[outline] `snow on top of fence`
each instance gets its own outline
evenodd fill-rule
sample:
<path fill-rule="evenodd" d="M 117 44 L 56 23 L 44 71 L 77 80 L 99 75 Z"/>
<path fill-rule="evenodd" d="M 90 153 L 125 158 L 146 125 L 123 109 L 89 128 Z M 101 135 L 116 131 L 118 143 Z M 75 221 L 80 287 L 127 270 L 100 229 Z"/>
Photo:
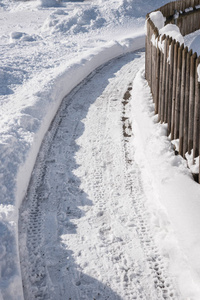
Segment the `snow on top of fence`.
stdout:
<path fill-rule="evenodd" d="M 160 29 L 159 32 L 161 35 L 162 37 L 165 33 L 166 36 L 172 37 L 172 38 L 180 43 L 180 45 L 184 43 L 184 39 L 180 32 L 180 31 L 179 27 L 173 24 L 167 24 L 167 25 Z"/>
<path fill-rule="evenodd" d="M 193 7 L 188 7 L 190 8 L 186 8 L 185 11 L 186 12 L 188 12 L 193 11 Z"/>
<path fill-rule="evenodd" d="M 154 24 L 157 29 L 158 29 L 160 37 L 159 39 L 154 35 L 156 34 L 152 34 L 151 41 L 154 46 L 159 47 L 160 50 L 164 53 L 165 38 L 164 41 L 162 38 L 165 34 L 166 38 L 168 36 L 173 38 L 173 39 L 181 44 L 184 44 L 184 39 L 180 31 L 179 27 L 173 24 L 169 24 L 165 25 L 166 18 L 163 16 L 162 12 L 158 11 L 148 14 L 151 20 Z"/>
<path fill-rule="evenodd" d="M 199 83 L 200 81 L 200 63 L 197 68 L 198 80 Z"/>
<path fill-rule="evenodd" d="M 157 11 L 150 13 L 149 18 L 150 16 L 150 18 L 154 24 L 158 29 L 158 30 L 162 28 L 164 26 L 166 19 L 160 11 Z"/>

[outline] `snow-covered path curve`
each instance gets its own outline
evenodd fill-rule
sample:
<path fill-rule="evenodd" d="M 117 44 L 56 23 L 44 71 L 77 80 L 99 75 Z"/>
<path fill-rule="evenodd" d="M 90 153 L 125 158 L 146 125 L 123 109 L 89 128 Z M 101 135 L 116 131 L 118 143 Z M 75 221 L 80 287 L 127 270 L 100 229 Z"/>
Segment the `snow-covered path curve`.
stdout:
<path fill-rule="evenodd" d="M 177 299 L 170 280 L 167 276 L 167 262 L 159 253 L 152 236 L 148 211 L 145 205 L 146 200 L 139 167 L 134 160 L 134 149 L 129 146 L 129 141 L 134 137 L 129 119 L 130 113 L 130 93 L 134 77 L 144 63 L 144 52 L 141 51 L 113 60 L 92 74 L 65 98 L 61 107 L 46 137 L 38 158 L 27 196 L 20 210 L 19 233 L 19 240 L 24 292 L 25 299 L 90 299 L 144 299 L 148 300 L 165 299 Z"/>

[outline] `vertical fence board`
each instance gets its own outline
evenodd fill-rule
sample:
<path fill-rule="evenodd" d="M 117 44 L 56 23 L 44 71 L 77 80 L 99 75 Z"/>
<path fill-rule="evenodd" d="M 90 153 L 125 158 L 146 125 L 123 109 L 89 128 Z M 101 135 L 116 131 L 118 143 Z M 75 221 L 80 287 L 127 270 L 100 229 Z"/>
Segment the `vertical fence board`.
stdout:
<path fill-rule="evenodd" d="M 145 78 L 147 81 L 148 74 L 147 76 L 148 70 L 147 72 L 148 66 L 148 57 L 147 59 L 148 53 L 147 55 L 148 49 L 148 29 L 149 23 L 147 18 L 146 20 L 146 30 L 145 45 Z"/>
<path fill-rule="evenodd" d="M 184 114 L 184 134 L 183 149 L 184 157 L 188 149 L 188 131 L 189 113 L 189 98 L 190 80 L 190 61 L 192 54 L 192 50 L 189 50 L 191 51 L 187 53 L 186 68 L 187 69 L 185 83 L 185 97 Z"/>
<path fill-rule="evenodd" d="M 160 59 L 161 55 L 160 50 L 157 44 L 156 53 L 157 58 L 156 61 L 156 87 L 155 104 L 155 114 L 158 114 L 158 110 L 159 98 L 159 90 L 160 84 L 159 86 L 160 78 Z M 160 40 L 160 35 L 158 38 L 158 44 Z"/>
<path fill-rule="evenodd" d="M 164 42 L 166 38 L 166 37 L 164 34 L 161 38 L 161 44 L 160 48 L 161 46 L 160 53 L 160 70 L 159 87 L 159 94 L 158 111 L 158 119 L 160 122 L 161 118 L 161 112 L 163 101 L 162 87 L 163 83 L 163 77 L 164 61 L 164 57 L 163 48 L 162 50 Z"/>
<path fill-rule="evenodd" d="M 168 136 L 171 132 L 171 125 L 172 109 L 172 105 L 173 87 L 173 83 L 174 65 L 174 56 L 175 44 L 175 40 L 172 40 L 171 46 L 170 49 L 170 67 L 169 82 L 169 86 L 168 103 L 168 115 L 167 119 L 168 127 Z"/>
<path fill-rule="evenodd" d="M 177 67 L 178 53 L 178 49 L 180 46 L 179 42 L 177 42 L 175 43 L 174 52 L 174 63 L 173 70 L 174 68 L 173 76 L 173 80 L 172 97 L 172 105 L 171 122 L 171 139 L 173 140 L 175 137 L 175 133 L 174 135 L 175 129 L 175 106 L 176 94 L 176 90 L 177 72 Z"/>
<path fill-rule="evenodd" d="M 188 153 L 191 154 L 191 151 L 193 147 L 193 130 L 194 110 L 194 106 L 195 88 L 195 74 L 196 58 L 197 56 L 195 52 L 191 57 L 190 60 L 190 83 L 189 102 L 189 111 L 188 130 Z"/>
<path fill-rule="evenodd" d="M 166 76 L 167 60 L 167 44 L 169 39 L 168 35 L 163 41 L 164 42 L 164 46 L 163 61 L 163 71 L 162 77 L 161 94 L 162 96 L 161 101 L 160 118 L 162 124 L 164 121 L 164 116 L 165 100 L 166 83 Z"/>
<path fill-rule="evenodd" d="M 149 46 L 149 79 L 151 91 L 152 91 L 152 40 L 151 42 L 152 38 L 153 30 L 152 25 L 152 21 L 150 21 L 150 28 L 149 33 L 150 31 Z"/>
<path fill-rule="evenodd" d="M 188 49 L 187 47 L 183 49 L 182 56 L 182 67 L 181 71 L 182 75 L 181 76 L 182 80 L 181 81 L 181 87 L 180 106 L 180 116 L 179 135 L 179 154 L 183 156 L 185 154 L 183 151 L 184 132 L 184 121 L 185 113 L 184 115 L 185 100 L 185 96 L 186 78 L 186 64 Z"/>
<path fill-rule="evenodd" d="M 169 38 L 167 42 L 167 49 L 166 66 L 166 75 L 165 92 L 165 99 L 164 116 L 164 122 L 167 123 L 168 121 L 168 111 L 169 95 L 169 84 L 170 68 L 169 57 L 170 51 L 170 47 L 172 42 L 172 38 Z"/>
<path fill-rule="evenodd" d="M 199 90 L 199 86 L 197 70 L 200 60 L 198 59 L 196 59 L 195 68 L 195 93 L 194 110 L 194 120 L 193 124 L 194 128 L 193 139 L 193 164 L 194 162 L 194 158 L 196 158 L 199 154 L 198 148 L 199 142 L 199 108 L 200 110 L 199 103 L 199 96 L 200 98 Z"/>
<path fill-rule="evenodd" d="M 177 72 L 176 87 L 175 105 L 174 120 L 174 139 L 178 139 L 179 137 L 179 130 L 180 112 L 180 104 L 181 86 L 181 79 L 182 61 L 182 52 L 184 48 L 184 45 L 180 45 L 182 46 L 178 48 L 177 68 Z"/>

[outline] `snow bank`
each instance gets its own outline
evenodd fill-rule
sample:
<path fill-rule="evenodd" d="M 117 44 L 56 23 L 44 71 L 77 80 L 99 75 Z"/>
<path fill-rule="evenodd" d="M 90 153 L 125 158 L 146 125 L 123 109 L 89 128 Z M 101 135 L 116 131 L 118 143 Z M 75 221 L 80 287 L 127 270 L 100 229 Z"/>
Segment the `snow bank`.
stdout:
<path fill-rule="evenodd" d="M 114 41 L 109 43 L 104 47 L 95 49 L 87 55 L 85 55 L 79 60 L 75 60 L 72 64 L 67 64 L 62 68 L 57 69 L 52 76 L 52 80 L 44 83 L 41 90 L 41 85 L 39 91 L 34 91 L 33 98 L 28 101 L 33 104 L 27 107 L 21 111 L 22 115 L 18 121 L 19 127 L 29 131 L 32 129 L 35 131 L 28 147 L 24 145 L 25 151 L 24 155 L 23 166 L 21 160 L 19 163 L 19 168 L 17 171 L 17 189 L 16 196 L 17 206 L 19 207 L 27 189 L 28 184 L 35 160 L 43 138 L 63 98 L 77 85 L 94 70 L 98 67 L 111 59 L 124 54 L 144 47 L 144 36 L 136 36 L 131 39 L 126 39 L 120 42 L 116 42 Z M 24 89 L 18 97 L 22 97 L 24 96 L 23 92 L 29 89 L 32 84 L 37 85 L 36 79 L 24 86 Z M 14 152 L 18 147 L 13 144 Z M 14 155 L 12 151 L 11 151 L 10 155 Z M 26 174 L 26 178 L 24 178 L 24 174 Z M 39 76 L 39 82 L 41 79 Z M 17 139 L 15 142 L 18 143 Z"/>
<path fill-rule="evenodd" d="M 15 207 L 19 208 L 27 189 L 33 167 L 43 138 L 63 98 L 67 94 L 88 75 L 99 66 L 113 58 L 131 51 L 144 47 L 145 36 L 137 36 L 117 42 L 113 41 L 102 47 L 91 50 L 83 56 L 79 60 L 75 59 L 61 67 L 55 68 L 51 75 L 51 80 L 46 81 L 43 73 L 39 74 L 37 79 L 35 78 L 24 85 L 16 100 L 21 98 L 26 100 L 30 104 L 19 109 L 17 119 L 12 120 L 10 125 L 12 129 L 8 138 L 2 146 L 6 155 L 4 158 L 4 189 L 1 193 L 1 201 L 5 203 L 2 207 L 3 214 L 2 223 L 7 229 L 10 228 L 10 240 L 5 234 L 5 240 L 1 238 L 2 251 L 1 260 L 1 265 L 4 261 L 6 268 L 10 263 L 16 287 L 20 282 L 20 272 L 12 269 L 17 269 L 19 261 L 18 255 L 17 238 L 17 225 L 18 215 Z M 5 212 L 9 208 L 9 203 L 12 203 L 11 207 L 11 211 L 9 219 L 4 216 Z M 11 257 L 5 250 L 8 244 L 11 246 Z M 2 288 L 5 297 L 8 293 L 7 289 Z M 7 277 L 2 280 L 7 282 Z M 9 290 L 12 287 L 8 285 Z M 28 93 L 31 89 L 32 93 Z M 14 255 L 13 251 L 17 252 Z M 19 292 L 19 287 L 16 288 Z"/>
<path fill-rule="evenodd" d="M 149 206 L 152 207 L 152 221 L 159 230 L 155 234 L 156 240 L 162 250 L 164 255 L 169 255 L 171 264 L 170 265 L 171 276 L 177 278 L 177 285 L 182 295 L 182 299 L 187 299 L 200 300 L 200 281 L 199 277 L 200 271 L 200 260 L 199 256 L 200 250 L 200 240 L 199 236 L 200 220 L 200 186 L 193 181 L 190 171 L 187 169 L 186 162 L 181 156 L 175 156 L 171 143 L 167 136 L 167 131 L 166 124 L 157 123 L 157 116 L 154 115 L 154 106 L 148 85 L 144 78 L 144 72 L 142 69 L 137 75 L 133 83 L 132 98 L 132 119 L 134 131 L 134 137 L 133 142 L 136 149 L 136 159 L 140 166 L 147 183 L 146 192 L 149 199 Z M 148 185 L 153 185 L 157 198 L 148 192 Z M 165 220 L 170 220 L 170 224 Z M 162 224 L 161 227 L 156 225 Z"/>

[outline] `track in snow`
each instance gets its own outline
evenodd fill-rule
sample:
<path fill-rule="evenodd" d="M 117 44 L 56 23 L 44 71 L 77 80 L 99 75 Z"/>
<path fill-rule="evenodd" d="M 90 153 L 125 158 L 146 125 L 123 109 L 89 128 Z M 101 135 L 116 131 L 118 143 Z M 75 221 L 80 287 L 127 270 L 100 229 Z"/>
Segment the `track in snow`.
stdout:
<path fill-rule="evenodd" d="M 32 177 L 27 195 L 20 210 L 19 231 L 19 238 L 21 265 L 25 299 L 55 299 L 59 300 L 94 299 L 144 299 L 148 300 L 165 299 L 177 299 L 170 280 L 167 276 L 166 261 L 160 254 L 153 240 L 149 220 L 148 210 L 145 206 L 145 196 L 139 167 L 134 161 L 134 149 L 130 148 L 129 140 L 134 137 L 129 119 L 130 109 L 130 93 L 134 77 L 144 63 L 144 52 L 135 52 L 112 61 L 95 71 L 65 98 L 57 115 L 49 130 L 41 149 Z"/>

